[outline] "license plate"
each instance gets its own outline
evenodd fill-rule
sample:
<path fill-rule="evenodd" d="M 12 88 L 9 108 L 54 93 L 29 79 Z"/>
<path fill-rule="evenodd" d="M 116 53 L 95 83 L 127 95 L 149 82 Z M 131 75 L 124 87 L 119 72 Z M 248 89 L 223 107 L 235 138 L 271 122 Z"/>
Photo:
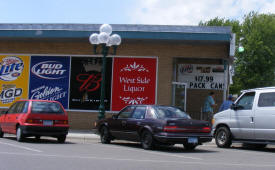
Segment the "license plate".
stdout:
<path fill-rule="evenodd" d="M 196 137 L 189 137 L 188 139 L 188 143 L 198 143 L 198 138 Z"/>
<path fill-rule="evenodd" d="M 50 126 L 54 125 L 53 124 L 53 121 L 51 120 L 44 120 L 43 123 L 43 125 Z"/>

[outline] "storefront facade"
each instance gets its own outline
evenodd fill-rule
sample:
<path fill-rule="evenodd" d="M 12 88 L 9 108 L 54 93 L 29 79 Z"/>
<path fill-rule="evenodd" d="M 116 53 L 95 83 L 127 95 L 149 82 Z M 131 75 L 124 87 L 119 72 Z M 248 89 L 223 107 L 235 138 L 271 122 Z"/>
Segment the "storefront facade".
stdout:
<path fill-rule="evenodd" d="M 210 91 L 216 92 L 216 102 L 220 105 L 226 95 L 228 88 L 229 63 L 233 60 L 230 54 L 230 44 L 232 40 L 230 27 L 204 27 L 170 26 L 128 25 L 112 25 L 113 31 L 122 36 L 122 43 L 117 49 L 116 56 L 111 52 L 107 57 L 105 106 L 107 111 L 106 116 L 115 113 L 128 104 L 150 104 L 175 105 L 184 108 L 193 118 L 200 119 L 202 106 L 205 98 Z M 93 47 L 88 40 L 89 35 L 97 31 L 100 25 L 40 24 L 1 24 L 0 29 L 0 58 L 1 62 L 0 77 L 1 100 L 0 106 L 3 110 L 11 105 L 13 101 L 21 99 L 43 99 L 60 101 L 69 114 L 71 129 L 91 129 L 97 117 L 100 96 L 101 66 L 102 55 L 93 53 Z"/>

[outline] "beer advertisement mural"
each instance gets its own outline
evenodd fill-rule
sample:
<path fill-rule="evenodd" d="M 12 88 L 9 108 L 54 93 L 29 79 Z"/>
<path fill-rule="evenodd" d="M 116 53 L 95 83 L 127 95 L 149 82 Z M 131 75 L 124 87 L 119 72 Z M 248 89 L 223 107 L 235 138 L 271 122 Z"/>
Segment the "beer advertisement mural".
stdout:
<path fill-rule="evenodd" d="M 15 101 L 22 99 L 27 99 L 28 97 L 28 92 L 29 70 L 29 56 L 10 56 L 2 55 L 4 56 L 0 56 L 0 107 L 8 107 Z"/>
<path fill-rule="evenodd" d="M 127 105 L 134 104 L 155 104 L 156 86 L 156 78 L 157 58 L 114 58 L 113 78 L 112 101 L 112 111 L 118 111 Z"/>
<path fill-rule="evenodd" d="M 68 99 L 69 85 L 70 57 L 65 57 L 61 56 L 57 57 L 53 56 L 32 56 L 31 59 L 30 80 L 29 91 L 29 99 L 49 100 L 53 100 L 61 102 L 64 108 L 68 110 Z"/>
<path fill-rule="evenodd" d="M 100 103 L 100 91 L 101 79 L 102 57 L 71 57 L 71 67 L 70 90 L 70 97 L 69 101 L 70 109 L 93 110 L 98 110 Z M 106 110 L 110 110 L 111 87 L 112 69 L 112 58 L 107 58 L 106 65 L 105 93 L 105 97 L 104 101 Z"/>

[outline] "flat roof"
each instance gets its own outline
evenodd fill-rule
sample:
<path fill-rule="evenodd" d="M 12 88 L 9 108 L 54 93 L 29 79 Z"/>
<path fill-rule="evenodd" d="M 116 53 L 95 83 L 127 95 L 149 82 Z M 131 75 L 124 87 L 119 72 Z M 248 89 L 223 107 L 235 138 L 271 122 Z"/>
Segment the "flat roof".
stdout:
<path fill-rule="evenodd" d="M 120 24 L 111 24 L 113 29 L 113 33 L 117 33 L 124 39 L 135 39 L 168 40 L 172 40 L 211 41 L 217 41 L 230 42 L 232 32 L 231 27 L 227 26 L 192 26 L 170 25 L 142 25 Z M 5 24 L 1 23 L 0 26 L 0 39 L 3 38 L 7 39 L 8 38 L 88 38 L 91 33 L 99 32 L 99 27 L 103 24 Z"/>

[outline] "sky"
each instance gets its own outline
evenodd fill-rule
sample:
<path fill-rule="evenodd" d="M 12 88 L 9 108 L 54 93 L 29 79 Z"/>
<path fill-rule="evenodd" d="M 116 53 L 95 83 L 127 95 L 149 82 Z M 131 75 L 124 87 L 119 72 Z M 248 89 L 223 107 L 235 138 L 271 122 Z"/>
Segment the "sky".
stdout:
<path fill-rule="evenodd" d="M 275 14 L 275 0 L 0 0 L 0 23 L 57 23 L 94 24 L 102 24 L 106 23 L 111 24 L 140 24 L 163 25 L 197 25 L 201 21 L 205 22 L 216 17 L 228 19 L 236 19 L 241 21 L 245 15 L 252 11 L 268 14 L 272 13 Z"/>

